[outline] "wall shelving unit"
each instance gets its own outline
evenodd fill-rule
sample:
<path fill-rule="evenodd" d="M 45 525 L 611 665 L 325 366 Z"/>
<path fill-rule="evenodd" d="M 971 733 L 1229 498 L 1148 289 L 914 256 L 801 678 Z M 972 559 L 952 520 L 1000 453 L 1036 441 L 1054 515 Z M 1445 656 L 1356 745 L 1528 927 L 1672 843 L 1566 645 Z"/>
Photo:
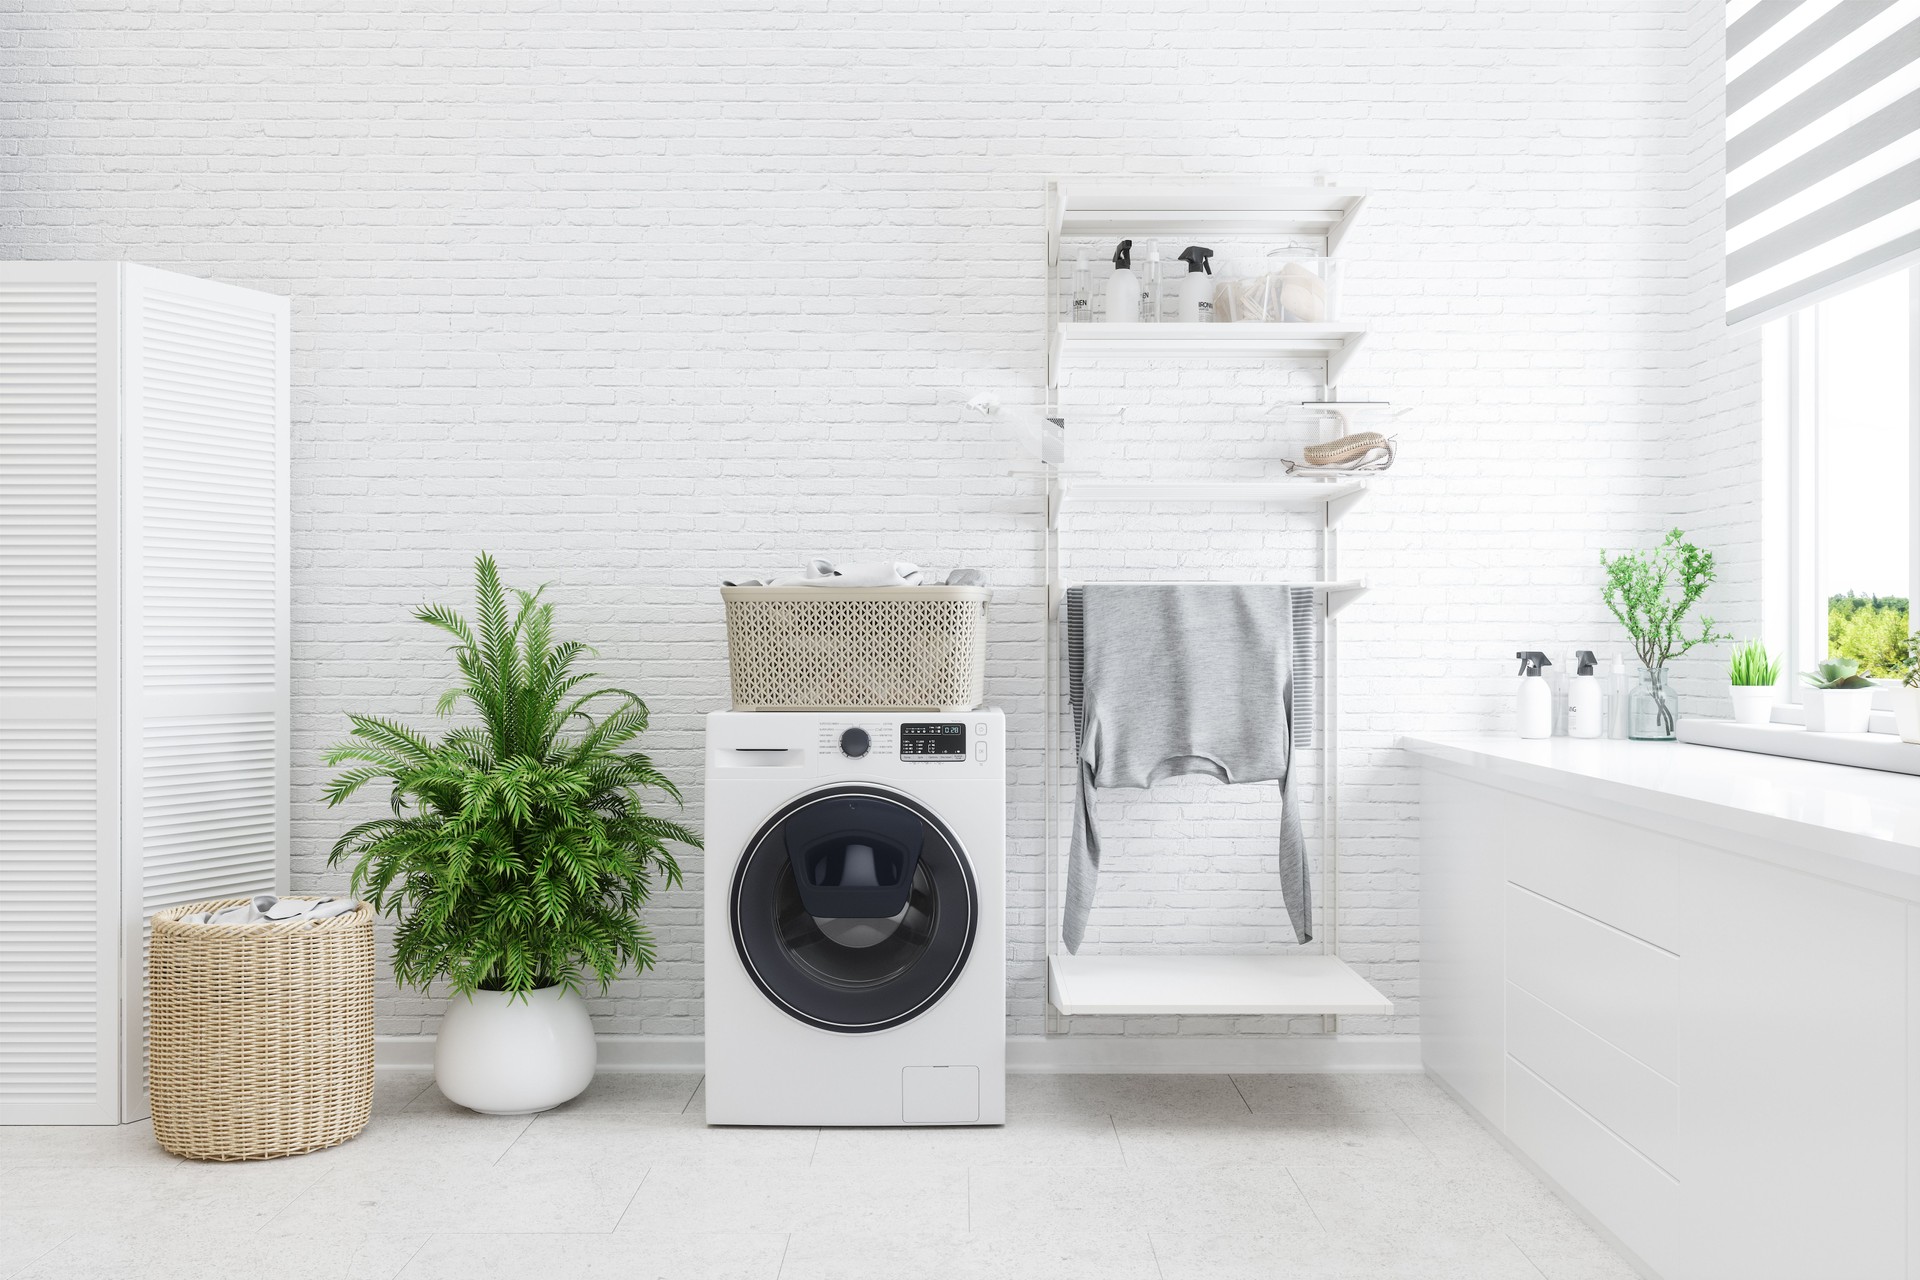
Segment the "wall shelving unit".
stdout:
<path fill-rule="evenodd" d="M 1363 501 L 1376 477 L 1364 475 L 1234 479 L 1159 477 L 1150 480 L 1112 477 L 1068 466 L 1070 433 L 1057 398 L 1062 375 L 1078 359 L 1123 357 L 1147 359 L 1246 358 L 1315 362 L 1324 366 L 1325 401 L 1338 402 L 1334 384 L 1367 335 L 1363 327 L 1344 324 L 1242 323 L 1065 323 L 1059 266 L 1062 239 L 1076 237 L 1276 235 L 1320 237 L 1332 253 L 1365 203 L 1366 192 L 1327 186 L 1271 186 L 1118 180 L 1052 182 L 1048 189 L 1048 420 L 1039 445 L 1046 498 L 1047 718 L 1045 812 L 1049 1030 L 1059 1031 L 1056 1015 L 1321 1015 L 1330 1033 L 1339 1015 L 1390 1014 L 1393 1005 L 1338 956 L 1338 614 L 1367 591 L 1364 582 L 1340 578 L 1338 532 L 1341 519 Z M 1321 733 L 1323 806 L 1319 860 L 1323 890 L 1317 916 L 1318 953 L 1069 955 L 1059 937 L 1065 861 L 1059 776 L 1072 735 L 1061 727 L 1063 579 L 1060 536 L 1069 515 L 1094 503 L 1224 503 L 1318 512 L 1319 578 L 1311 584 L 1323 599 Z"/>

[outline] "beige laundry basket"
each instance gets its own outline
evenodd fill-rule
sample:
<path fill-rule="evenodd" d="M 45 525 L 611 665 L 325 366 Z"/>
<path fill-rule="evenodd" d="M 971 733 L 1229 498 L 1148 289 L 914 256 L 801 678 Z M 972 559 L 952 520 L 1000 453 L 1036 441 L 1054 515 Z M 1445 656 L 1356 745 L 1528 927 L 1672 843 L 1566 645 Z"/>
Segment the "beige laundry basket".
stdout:
<path fill-rule="evenodd" d="M 368 905 L 318 922 L 259 926 L 187 924 L 179 917 L 243 904 L 245 898 L 172 907 L 153 916 L 149 960 L 149 1089 L 154 1133 L 164 1148 L 183 1157 L 212 1160 L 266 1159 L 330 1147 L 356 1136 L 367 1124 L 373 1095 L 373 914 Z"/>
<path fill-rule="evenodd" d="M 806 710 L 883 709 L 945 712 L 974 709 L 984 700 L 985 618 L 988 590 L 980 587 L 931 587 L 865 589 L 734 587 L 721 589 L 726 608 L 733 705 L 739 710 Z"/>

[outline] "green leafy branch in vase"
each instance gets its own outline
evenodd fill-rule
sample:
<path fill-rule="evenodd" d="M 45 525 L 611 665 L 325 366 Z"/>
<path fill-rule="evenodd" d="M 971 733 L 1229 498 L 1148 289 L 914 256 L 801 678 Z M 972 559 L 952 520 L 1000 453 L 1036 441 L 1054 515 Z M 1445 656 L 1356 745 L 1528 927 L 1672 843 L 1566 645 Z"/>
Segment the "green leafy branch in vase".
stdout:
<path fill-rule="evenodd" d="M 1686 619 L 1716 577 L 1714 554 L 1688 541 L 1682 529 L 1673 528 L 1658 546 L 1646 551 L 1600 556 L 1606 576 L 1602 600 L 1628 633 L 1641 664 L 1652 675 L 1651 690 L 1663 728 L 1670 734 L 1676 719 L 1670 693 L 1660 676 L 1668 662 L 1697 646 L 1732 639 L 1729 634 L 1716 631 L 1712 617 L 1701 615 L 1696 632 L 1689 636 Z"/>

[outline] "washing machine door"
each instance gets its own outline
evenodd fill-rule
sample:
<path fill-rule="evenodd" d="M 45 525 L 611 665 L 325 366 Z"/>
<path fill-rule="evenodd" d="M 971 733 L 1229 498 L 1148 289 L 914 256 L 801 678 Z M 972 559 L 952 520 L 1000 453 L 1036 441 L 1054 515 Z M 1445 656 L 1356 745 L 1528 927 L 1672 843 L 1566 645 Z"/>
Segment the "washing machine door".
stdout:
<path fill-rule="evenodd" d="M 958 841 L 935 815 L 903 795 L 872 787 L 840 786 L 811 793 L 787 805 L 759 830 L 738 865 L 731 891 L 731 920 L 736 948 L 749 974 L 765 994 L 788 1014 L 817 1027 L 842 1032 L 874 1032 L 909 1021 L 940 999 L 964 968 L 976 931 L 978 903 L 974 877 Z"/>

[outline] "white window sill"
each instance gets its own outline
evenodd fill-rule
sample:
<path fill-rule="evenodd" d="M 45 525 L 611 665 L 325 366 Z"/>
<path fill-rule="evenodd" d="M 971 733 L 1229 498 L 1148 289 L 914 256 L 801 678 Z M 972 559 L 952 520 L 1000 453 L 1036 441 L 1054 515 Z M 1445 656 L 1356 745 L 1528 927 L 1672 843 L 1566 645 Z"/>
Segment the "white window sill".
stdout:
<path fill-rule="evenodd" d="M 1780 722 L 1782 708 L 1775 708 L 1776 722 L 1764 725 L 1743 725 L 1729 721 L 1705 719 L 1681 719 L 1675 731 L 1680 742 L 1920 776 L 1920 745 L 1903 742 L 1892 731 L 1891 715 L 1875 713 L 1875 720 L 1887 720 L 1886 728 L 1859 734 L 1813 733 L 1798 724 Z"/>

